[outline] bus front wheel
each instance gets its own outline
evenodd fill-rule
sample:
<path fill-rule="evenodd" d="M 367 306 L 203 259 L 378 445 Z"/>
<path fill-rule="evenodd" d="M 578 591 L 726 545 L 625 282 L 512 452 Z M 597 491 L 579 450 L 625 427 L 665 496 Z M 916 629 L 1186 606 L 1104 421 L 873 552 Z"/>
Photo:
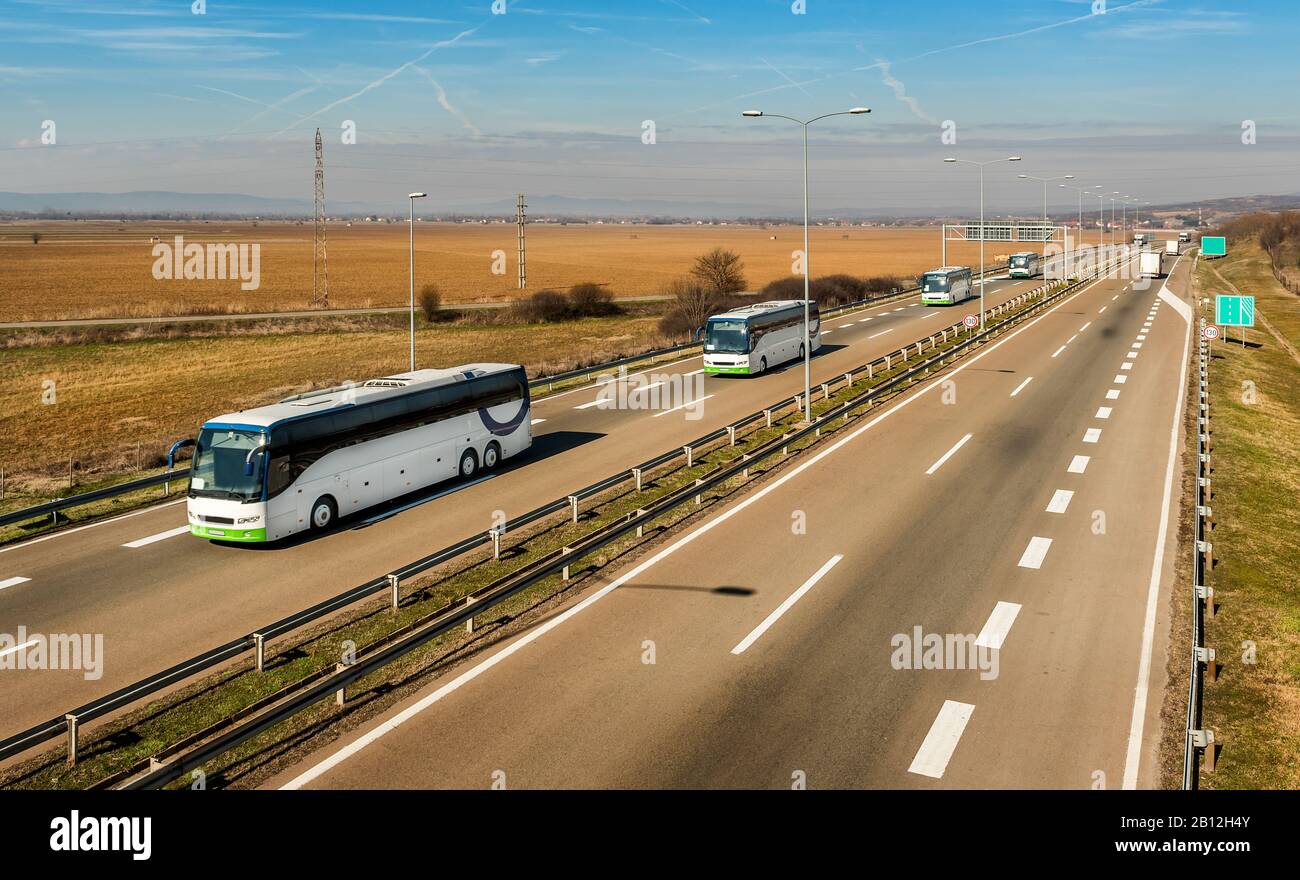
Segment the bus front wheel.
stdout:
<path fill-rule="evenodd" d="M 760 361 L 758 368 L 758 373 L 761 374 L 766 372 L 768 368 L 767 360 L 764 356 Z"/>
<path fill-rule="evenodd" d="M 474 451 L 471 449 L 465 451 L 460 458 L 459 467 L 459 473 L 462 478 L 471 478 L 476 472 L 478 468 L 478 460 Z"/>
<path fill-rule="evenodd" d="M 315 502 L 312 508 L 310 519 L 312 529 L 318 531 L 324 530 L 334 523 L 337 517 L 337 507 L 334 499 L 329 496 L 324 496 Z"/>

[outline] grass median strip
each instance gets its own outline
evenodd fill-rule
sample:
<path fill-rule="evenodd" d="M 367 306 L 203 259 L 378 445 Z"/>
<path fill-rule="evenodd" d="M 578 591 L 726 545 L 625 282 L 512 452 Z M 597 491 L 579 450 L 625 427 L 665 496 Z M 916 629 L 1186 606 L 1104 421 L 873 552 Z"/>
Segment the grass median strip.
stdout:
<path fill-rule="evenodd" d="M 792 407 L 787 415 L 738 434 L 734 447 L 724 437 L 697 451 L 692 468 L 679 461 L 654 472 L 639 493 L 628 483 L 587 501 L 577 524 L 563 514 L 507 537 L 499 561 L 485 551 L 450 563 L 438 572 L 403 583 L 403 601 L 395 612 L 379 597 L 270 646 L 265 672 L 257 672 L 249 659 L 96 729 L 83 742 L 77 766 L 66 767 L 60 747 L 3 774 L 0 785 L 28 788 L 83 788 L 122 775 L 150 757 L 218 731 L 220 725 L 255 712 L 333 672 L 351 645 L 359 657 L 410 631 L 531 562 L 544 557 L 683 488 L 792 431 L 800 414 Z M 253 784 L 291 751 L 336 735 L 339 718 L 361 719 L 381 710 L 406 689 L 416 687 L 454 662 L 510 634 L 530 612 L 582 589 L 610 565 L 642 549 L 654 538 L 732 496 L 819 439 L 812 435 L 790 442 L 784 451 L 752 466 L 749 480 L 738 477 L 701 494 L 698 505 L 686 504 L 661 516 L 643 538 L 628 536 L 575 563 L 569 584 L 554 575 L 486 610 L 473 635 L 460 628 L 440 636 L 350 687 L 347 705 L 342 710 L 325 700 L 224 755 L 207 770 L 209 785 Z M 954 349 L 966 339 L 965 333 L 949 333 L 949 338 L 904 361 L 896 355 L 889 367 L 812 403 L 815 416 L 823 414 L 912 368 L 916 363 Z M 844 419 L 833 419 L 820 433 L 832 435 L 863 413 L 865 406 Z"/>

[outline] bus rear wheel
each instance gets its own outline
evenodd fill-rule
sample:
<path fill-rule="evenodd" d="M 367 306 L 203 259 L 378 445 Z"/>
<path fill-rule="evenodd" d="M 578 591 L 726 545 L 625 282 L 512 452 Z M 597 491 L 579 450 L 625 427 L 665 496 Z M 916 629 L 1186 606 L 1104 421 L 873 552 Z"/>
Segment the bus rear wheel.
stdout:
<path fill-rule="evenodd" d="M 494 441 L 488 444 L 483 453 L 483 466 L 485 470 L 492 470 L 499 464 L 501 456 L 499 445 Z"/>
<path fill-rule="evenodd" d="M 462 454 L 459 464 L 459 475 L 463 478 L 467 479 L 473 477 L 478 469 L 478 461 L 476 453 L 472 449 L 468 449 Z"/>
<path fill-rule="evenodd" d="M 322 531 L 334 523 L 337 517 L 337 504 L 331 496 L 323 496 L 314 503 L 311 511 L 310 520 L 311 528 L 316 531 Z"/>

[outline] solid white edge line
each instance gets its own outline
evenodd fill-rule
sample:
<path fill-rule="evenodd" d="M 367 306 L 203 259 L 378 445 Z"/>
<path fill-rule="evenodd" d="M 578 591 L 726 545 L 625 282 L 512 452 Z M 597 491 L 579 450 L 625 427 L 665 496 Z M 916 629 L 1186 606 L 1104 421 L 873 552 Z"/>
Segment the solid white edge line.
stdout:
<path fill-rule="evenodd" d="M 974 705 L 950 700 L 945 700 L 913 760 L 908 772 L 937 779 L 942 778 L 965 728 L 974 709 Z"/>
<path fill-rule="evenodd" d="M 133 541 L 122 544 L 121 546 L 127 548 L 136 549 L 142 547 L 170 538 L 189 533 L 190 529 L 189 524 L 182 526 Z"/>
<path fill-rule="evenodd" d="M 1144 727 L 1161 577 L 1169 520 L 1173 513 L 1171 502 L 1180 442 L 1184 394 L 1186 387 L 1192 324 L 1190 307 L 1167 292 L 1167 281 L 1159 295 L 1174 298 L 1175 311 L 1187 322 L 1175 410 L 1173 415 L 1160 518 L 1148 589 L 1136 687 L 1124 771 L 1123 788 L 1128 790 L 1136 789 L 1140 763 Z"/>
<path fill-rule="evenodd" d="M 739 655 L 751 646 L 831 569 L 843 559 L 842 554 L 836 554 L 825 563 L 784 601 L 775 609 L 739 643 L 730 651 L 734 655 Z"/>
<path fill-rule="evenodd" d="M 975 646 L 999 651 L 1002 648 L 1009 631 L 1023 605 L 1002 601 L 998 601 L 975 641 Z"/>
<path fill-rule="evenodd" d="M 945 377 L 936 377 L 835 443 L 770 482 L 754 493 L 654 554 L 566 610 L 538 626 L 457 676 L 396 715 L 331 754 L 281 786 L 281 790 L 294 790 L 306 785 L 453 692 L 568 620 L 627 582 L 639 576 L 663 559 L 737 515 L 871 429 L 887 418 L 940 386 Z M 1002 337 L 964 362 L 960 362 L 945 376 L 950 378 L 975 364 L 1048 316 L 1110 278 L 1099 278 L 1036 317 Z"/>
<path fill-rule="evenodd" d="M 931 475 L 935 472 L 945 463 L 963 446 L 970 440 L 973 435 L 971 433 L 967 433 L 942 456 L 926 471 L 926 475 Z"/>

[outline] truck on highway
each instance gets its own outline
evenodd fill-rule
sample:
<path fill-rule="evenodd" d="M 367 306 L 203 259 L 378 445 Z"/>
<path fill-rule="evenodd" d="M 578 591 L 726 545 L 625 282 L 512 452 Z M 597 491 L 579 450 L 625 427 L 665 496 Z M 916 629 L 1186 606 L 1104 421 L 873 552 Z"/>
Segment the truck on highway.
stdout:
<path fill-rule="evenodd" d="M 532 442 L 529 385 L 524 367 L 515 364 L 475 363 L 444 369 L 426 369 L 295 395 L 278 403 L 222 415 L 204 423 L 195 442 L 187 502 L 190 534 L 220 541 L 243 542 L 274 541 L 304 530 L 322 531 L 346 516 L 454 477 L 468 478 L 530 448 Z"/>
<path fill-rule="evenodd" d="M 1023 252 L 1010 255 L 1008 262 L 1008 273 L 1010 278 L 1028 278 L 1037 276 L 1042 274 L 1041 256 L 1033 252 Z"/>
<path fill-rule="evenodd" d="M 1177 256 L 1180 252 L 1180 242 L 1177 240 L 1171 239 L 1165 241 L 1165 253 Z"/>
<path fill-rule="evenodd" d="M 1191 239 L 1191 233 L 1184 231 L 1179 233 L 1178 238 L 1179 243 L 1190 243 Z"/>
<path fill-rule="evenodd" d="M 921 302 L 926 305 L 948 305 L 960 303 L 974 296 L 971 268 L 965 267 L 942 267 L 923 273 L 918 279 L 918 285 L 921 290 Z"/>
<path fill-rule="evenodd" d="M 805 355 L 804 326 L 806 311 L 808 324 L 809 352 L 816 352 L 820 347 L 820 319 L 817 302 L 800 300 L 785 300 L 759 303 L 712 316 L 706 321 L 704 343 L 704 370 L 706 374 L 752 375 L 766 372 L 769 368 Z"/>
<path fill-rule="evenodd" d="M 1155 241 L 1155 234 L 1151 232 L 1136 232 L 1133 236 L 1133 244 L 1138 247 L 1142 247 L 1151 244 Z"/>
<path fill-rule="evenodd" d="M 1163 253 L 1156 250 L 1145 250 L 1140 254 L 1139 263 L 1139 276 L 1143 278 L 1158 278 L 1163 276 Z"/>

